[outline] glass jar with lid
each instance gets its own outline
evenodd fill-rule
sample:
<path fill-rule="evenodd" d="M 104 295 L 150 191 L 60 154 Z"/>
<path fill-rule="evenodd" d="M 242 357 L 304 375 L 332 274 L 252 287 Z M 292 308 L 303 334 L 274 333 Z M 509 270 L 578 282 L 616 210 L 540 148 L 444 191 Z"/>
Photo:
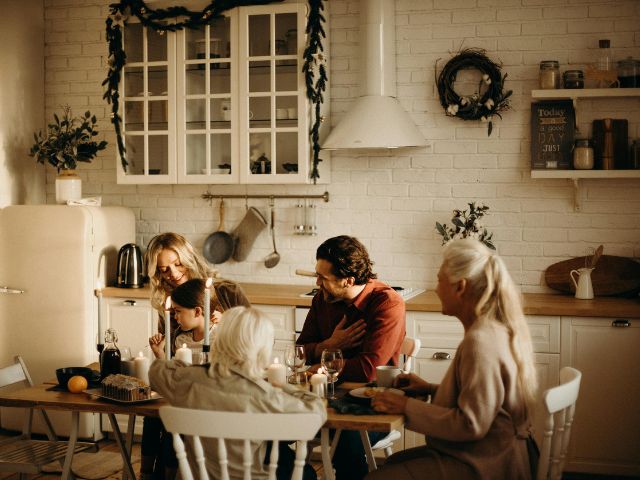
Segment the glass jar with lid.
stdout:
<path fill-rule="evenodd" d="M 636 88 L 640 87 L 640 60 L 633 59 L 631 56 L 617 62 L 617 75 L 621 88 Z"/>
<path fill-rule="evenodd" d="M 556 89 L 560 87 L 560 79 L 559 62 L 555 60 L 546 60 L 540 62 L 539 79 L 539 89 Z"/>
<path fill-rule="evenodd" d="M 594 165 L 594 151 L 590 139 L 576 139 L 573 151 L 573 165 L 574 169 L 593 169 Z"/>
<path fill-rule="evenodd" d="M 584 75 L 582 70 L 568 70 L 563 73 L 563 84 L 565 89 L 580 89 L 584 88 Z"/>

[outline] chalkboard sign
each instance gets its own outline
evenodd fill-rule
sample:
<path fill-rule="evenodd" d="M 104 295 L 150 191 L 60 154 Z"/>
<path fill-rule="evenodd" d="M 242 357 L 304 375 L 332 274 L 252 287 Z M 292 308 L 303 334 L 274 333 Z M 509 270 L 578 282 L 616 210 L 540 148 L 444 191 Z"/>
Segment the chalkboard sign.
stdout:
<path fill-rule="evenodd" d="M 540 101 L 531 105 L 531 163 L 532 169 L 570 169 L 572 152 L 575 136 L 575 113 L 572 101 L 568 100 L 560 100 L 558 101 Z"/>

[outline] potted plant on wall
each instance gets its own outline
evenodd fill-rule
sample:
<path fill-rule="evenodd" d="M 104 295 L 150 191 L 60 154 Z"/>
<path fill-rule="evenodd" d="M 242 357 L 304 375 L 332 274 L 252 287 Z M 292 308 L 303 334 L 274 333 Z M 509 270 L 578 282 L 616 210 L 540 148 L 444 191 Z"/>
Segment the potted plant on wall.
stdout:
<path fill-rule="evenodd" d="M 77 200 L 81 198 L 81 180 L 75 171 L 79 162 L 90 162 L 96 156 L 97 152 L 106 148 L 107 142 L 93 140 L 99 134 L 95 128 L 97 121 L 96 117 L 87 110 L 83 116 L 73 118 L 70 106 L 66 105 L 63 109 L 62 119 L 54 113 L 54 122 L 48 124 L 46 135 L 41 132 L 34 133 L 35 143 L 32 147 L 29 155 L 35 158 L 38 163 L 48 163 L 56 167 L 58 174 L 56 178 L 56 203 L 64 204 L 69 200 Z"/>

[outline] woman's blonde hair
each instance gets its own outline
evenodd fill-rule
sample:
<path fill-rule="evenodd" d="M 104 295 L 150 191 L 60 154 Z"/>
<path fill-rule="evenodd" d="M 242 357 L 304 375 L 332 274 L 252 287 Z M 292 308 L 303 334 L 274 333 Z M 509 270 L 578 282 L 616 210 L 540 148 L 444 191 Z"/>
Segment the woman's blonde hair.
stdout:
<path fill-rule="evenodd" d="M 216 335 L 212 346 L 211 361 L 212 367 L 220 376 L 229 376 L 231 367 L 241 370 L 251 378 L 262 378 L 265 368 L 269 365 L 274 339 L 274 330 L 273 325 L 263 313 L 256 309 L 247 307 L 239 306 L 230 309 L 224 312 L 216 330 Z"/>
<path fill-rule="evenodd" d="M 204 279 L 217 276 L 217 271 L 209 266 L 205 259 L 195 251 L 194 247 L 182 236 L 176 233 L 169 232 L 160 234 L 151 239 L 145 253 L 145 263 L 147 267 L 147 274 L 150 280 L 151 296 L 151 305 L 162 314 L 166 297 L 171 294 L 173 288 L 165 279 L 159 271 L 157 267 L 157 260 L 158 256 L 162 250 L 169 249 L 174 251 L 178 257 L 180 262 L 186 269 L 189 279 L 200 278 Z"/>
<path fill-rule="evenodd" d="M 476 239 L 467 238 L 453 241 L 447 244 L 444 250 L 443 269 L 452 283 L 466 278 L 471 300 L 477 301 L 475 311 L 479 321 L 496 320 L 505 326 L 509 334 L 511 351 L 518 369 L 518 385 L 527 409 L 528 415 L 533 415 L 538 384 L 530 332 L 524 315 L 520 293 L 501 258 Z"/>

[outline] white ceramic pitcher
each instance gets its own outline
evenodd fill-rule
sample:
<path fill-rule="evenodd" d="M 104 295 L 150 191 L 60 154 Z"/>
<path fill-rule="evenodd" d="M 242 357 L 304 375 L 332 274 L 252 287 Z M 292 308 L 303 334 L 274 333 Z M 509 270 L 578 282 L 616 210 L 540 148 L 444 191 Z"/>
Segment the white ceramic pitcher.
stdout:
<path fill-rule="evenodd" d="M 570 275 L 576 289 L 575 298 L 582 299 L 593 299 L 594 295 L 591 277 L 591 274 L 594 268 L 589 268 L 585 267 L 570 271 Z M 574 274 L 578 276 L 577 282 Z"/>

